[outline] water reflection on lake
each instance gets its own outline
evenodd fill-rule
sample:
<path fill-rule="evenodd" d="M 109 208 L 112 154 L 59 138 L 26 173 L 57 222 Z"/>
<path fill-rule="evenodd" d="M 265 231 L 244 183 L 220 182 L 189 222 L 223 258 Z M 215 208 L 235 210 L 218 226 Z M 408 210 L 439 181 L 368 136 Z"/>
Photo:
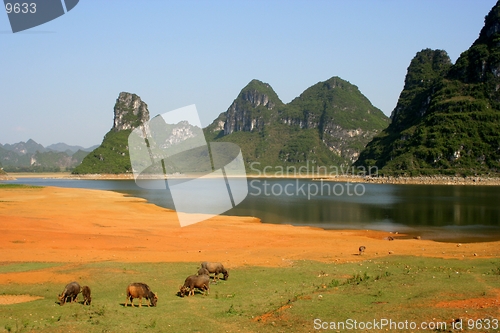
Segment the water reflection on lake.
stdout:
<path fill-rule="evenodd" d="M 249 179 L 249 193 L 246 199 L 236 207 L 226 212 L 225 215 L 253 216 L 260 218 L 264 223 L 279 223 L 314 226 L 329 229 L 366 229 L 404 232 L 412 236 L 418 235 L 425 239 L 462 242 L 473 241 L 500 240 L 500 187 L 494 186 L 401 185 L 381 184 L 363 184 L 324 182 L 301 179 Z M 150 190 L 141 189 L 131 180 L 76 180 L 54 179 L 21 179 L 13 182 L 38 185 L 111 190 L 142 198 L 163 207 L 174 208 L 172 199 L 168 191 Z M 205 182 L 205 190 L 211 188 L 213 179 Z"/>
<path fill-rule="evenodd" d="M 382 184 L 363 184 L 365 191 L 361 196 L 351 191 L 352 196 L 347 194 L 347 183 L 336 183 L 332 183 L 337 184 L 338 191 L 331 190 L 329 194 L 326 189 L 308 200 L 307 194 L 290 196 L 284 193 L 277 196 L 278 190 L 272 193 L 269 189 L 267 197 L 263 192 L 256 196 L 257 190 L 250 186 L 250 194 L 242 204 L 226 213 L 230 215 L 256 215 L 266 222 L 316 226 L 327 229 L 367 229 L 405 232 L 411 235 L 445 241 L 475 241 L 500 239 L 500 188 L 495 186 L 400 185 Z M 279 184 L 283 187 L 290 183 L 288 194 L 305 182 L 306 187 L 314 181 L 302 180 L 272 180 L 273 184 Z M 263 186 L 264 179 L 253 183 L 254 187 Z M 319 189 L 327 182 L 316 182 Z M 340 188 L 342 184 L 344 189 L 342 196 Z"/>

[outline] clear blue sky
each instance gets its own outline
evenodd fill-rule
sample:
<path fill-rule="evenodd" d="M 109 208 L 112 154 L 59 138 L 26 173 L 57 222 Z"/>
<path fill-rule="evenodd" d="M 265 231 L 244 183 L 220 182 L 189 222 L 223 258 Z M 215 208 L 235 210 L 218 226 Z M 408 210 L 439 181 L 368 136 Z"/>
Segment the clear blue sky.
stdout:
<path fill-rule="evenodd" d="M 415 53 L 425 48 L 446 49 L 453 62 L 473 43 L 483 25 L 485 16 L 497 1 L 493 0 L 328 0 L 296 1 L 263 0 L 251 1 L 81 0 L 74 9 L 57 19 L 24 32 L 12 34 L 6 13 L 0 13 L 0 108 L 1 119 L 0 143 L 14 143 L 31 138 L 45 146 L 60 142 L 87 147 L 101 142 L 104 135 L 112 127 L 114 102 L 121 91 L 136 93 L 147 103 L 152 116 L 195 103 L 204 127 L 229 107 L 242 88 L 253 78 L 269 83 L 286 104 L 314 83 L 338 76 L 358 86 L 361 92 L 388 116 L 392 112 L 402 89 L 407 68 Z"/>

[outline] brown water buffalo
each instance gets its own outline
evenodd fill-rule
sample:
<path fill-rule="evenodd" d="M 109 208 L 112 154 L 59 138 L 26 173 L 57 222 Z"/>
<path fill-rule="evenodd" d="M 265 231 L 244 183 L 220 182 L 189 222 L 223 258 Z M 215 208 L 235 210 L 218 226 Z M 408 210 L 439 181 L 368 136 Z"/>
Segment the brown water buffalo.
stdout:
<path fill-rule="evenodd" d="M 83 304 L 86 305 L 90 305 L 91 301 L 91 291 L 89 287 L 87 286 L 83 286 L 81 291 L 84 298 Z"/>
<path fill-rule="evenodd" d="M 197 275 L 210 275 L 209 271 L 205 268 L 202 267 L 198 270 Z"/>
<path fill-rule="evenodd" d="M 73 302 L 77 300 L 77 297 L 81 290 L 81 289 L 80 285 L 76 282 L 72 282 L 68 284 L 67 284 L 64 289 L 62 293 L 58 296 L 58 300 L 59 300 L 61 306 L 65 304 L 67 300 L 67 298 L 70 298 L 70 302 Z"/>
<path fill-rule="evenodd" d="M 204 275 L 192 275 L 187 277 L 183 286 L 180 287 L 180 296 L 183 297 L 185 296 L 186 292 L 188 292 L 188 296 L 192 295 L 194 296 L 195 287 L 203 291 L 206 291 L 206 294 L 209 294 L 209 290 L 210 278 L 208 275 L 202 274 Z"/>
<path fill-rule="evenodd" d="M 214 273 L 214 280 L 218 280 L 219 278 L 219 274 L 222 273 L 223 275 L 224 280 L 227 280 L 229 275 L 228 272 L 220 262 L 202 262 L 200 267 L 207 269 L 209 273 Z"/>
<path fill-rule="evenodd" d="M 146 298 L 149 302 L 148 307 L 151 305 L 156 307 L 158 298 L 156 294 L 152 292 L 147 284 L 141 283 L 131 283 L 127 288 L 127 298 L 124 306 L 127 307 L 129 299 L 133 307 L 133 298 L 139 298 L 139 307 L 142 307 L 142 298 Z"/>

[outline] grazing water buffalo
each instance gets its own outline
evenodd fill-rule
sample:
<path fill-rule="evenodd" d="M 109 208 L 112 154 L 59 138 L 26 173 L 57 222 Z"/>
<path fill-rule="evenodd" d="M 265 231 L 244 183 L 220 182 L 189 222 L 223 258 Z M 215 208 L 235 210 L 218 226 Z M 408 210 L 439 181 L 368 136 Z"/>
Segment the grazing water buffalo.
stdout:
<path fill-rule="evenodd" d="M 83 304 L 86 305 L 90 305 L 91 301 L 91 291 L 89 287 L 87 286 L 83 286 L 81 291 L 84 298 L 84 300 Z"/>
<path fill-rule="evenodd" d="M 227 280 L 229 275 L 228 272 L 220 262 L 203 262 L 202 264 L 201 262 L 201 267 L 207 269 L 209 273 L 214 273 L 214 280 L 215 280 L 219 279 L 219 274 L 222 273 L 223 275 L 224 280 Z"/>
<path fill-rule="evenodd" d="M 146 298 L 149 302 L 148 307 L 151 305 L 156 307 L 158 298 L 156 294 L 152 292 L 147 284 L 141 283 L 131 283 L 127 288 L 127 298 L 124 306 L 127 307 L 129 299 L 133 307 L 133 298 L 139 298 L 139 307 L 142 307 L 142 298 Z"/>
<path fill-rule="evenodd" d="M 209 271 L 205 268 L 202 267 L 198 270 L 197 275 L 210 275 Z"/>
<path fill-rule="evenodd" d="M 81 290 L 80 285 L 76 282 L 71 282 L 65 286 L 65 288 L 62 293 L 58 297 L 61 306 L 65 304 L 68 297 L 70 298 L 70 302 L 73 302 L 77 300 L 77 297 Z"/>
<path fill-rule="evenodd" d="M 194 296 L 195 287 L 203 291 L 206 291 L 206 294 L 209 294 L 209 289 L 210 279 L 208 275 L 202 274 L 204 275 L 192 275 L 187 277 L 183 286 L 180 287 L 180 296 L 183 297 L 185 296 L 186 292 L 188 292 L 188 296 L 192 295 Z"/>

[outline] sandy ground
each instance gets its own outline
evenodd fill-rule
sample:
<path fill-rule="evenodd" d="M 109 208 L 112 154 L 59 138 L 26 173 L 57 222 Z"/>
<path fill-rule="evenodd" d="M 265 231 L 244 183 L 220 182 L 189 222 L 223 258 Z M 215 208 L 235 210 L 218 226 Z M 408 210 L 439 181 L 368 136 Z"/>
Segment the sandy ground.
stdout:
<path fill-rule="evenodd" d="M 39 296 L 23 295 L 0 295 L 0 305 L 13 304 L 28 302 L 44 298 Z"/>
<path fill-rule="evenodd" d="M 257 218 L 220 216 L 186 227 L 179 227 L 176 212 L 150 204 L 143 200 L 108 191 L 45 187 L 41 188 L 26 188 L 0 189 L 0 241 L 1 265 L 20 262 L 61 262 L 66 264 L 24 272 L 0 273 L 0 284 L 57 282 L 62 283 L 78 278 L 90 277 L 91 272 L 80 267 L 83 263 L 104 261 L 127 262 L 188 262 L 219 261 L 229 268 L 248 265 L 275 266 L 286 266 L 303 259 L 338 263 L 359 261 L 393 255 L 407 255 L 467 259 L 472 261 L 477 258 L 500 257 L 500 242 L 459 244 L 406 238 L 402 235 L 371 231 L 337 231 L 282 225 L 263 224 Z M 0 304 L 9 304 L 34 300 L 30 295 L 5 295 L 0 300 Z M 362 245 L 366 247 L 364 254 L 359 255 L 358 248 Z M 498 301 L 492 300 L 492 304 L 498 305 Z"/>
<path fill-rule="evenodd" d="M 30 189 L 0 189 L 0 225 L 2 262 L 65 262 L 70 264 L 111 260 L 129 262 L 182 262 L 221 261 L 229 267 L 248 265 L 278 266 L 287 265 L 294 260 L 306 259 L 327 262 L 342 262 L 362 260 L 395 254 L 400 255 L 464 258 L 500 257 L 500 242 L 459 244 L 413 239 L 398 239 L 401 235 L 370 231 L 337 231 L 282 225 L 262 224 L 257 218 L 220 216 L 186 227 L 179 227 L 176 212 L 147 203 L 144 199 L 128 197 L 118 193 L 107 191 L 47 187 Z M 9 274 L 0 274 L 0 283 L 5 283 Z M 357 254 L 360 245 L 367 247 L 363 255 Z M 396 238 L 392 241 L 388 240 L 390 236 Z"/>

